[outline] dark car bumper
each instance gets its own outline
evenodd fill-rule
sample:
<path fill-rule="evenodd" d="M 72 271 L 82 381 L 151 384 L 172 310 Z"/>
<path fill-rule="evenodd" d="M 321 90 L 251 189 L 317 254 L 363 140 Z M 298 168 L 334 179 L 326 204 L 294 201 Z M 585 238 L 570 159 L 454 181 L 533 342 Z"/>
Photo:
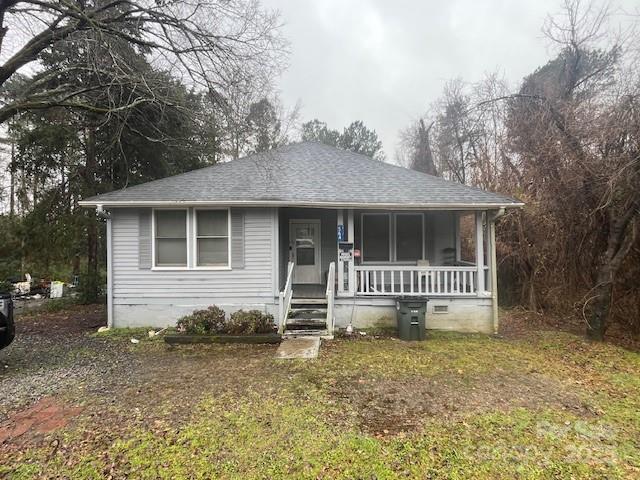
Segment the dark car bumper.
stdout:
<path fill-rule="evenodd" d="M 1 349 L 11 344 L 15 336 L 14 314 L 13 309 L 13 303 L 10 295 L 6 294 L 0 294 L 0 349 Z"/>

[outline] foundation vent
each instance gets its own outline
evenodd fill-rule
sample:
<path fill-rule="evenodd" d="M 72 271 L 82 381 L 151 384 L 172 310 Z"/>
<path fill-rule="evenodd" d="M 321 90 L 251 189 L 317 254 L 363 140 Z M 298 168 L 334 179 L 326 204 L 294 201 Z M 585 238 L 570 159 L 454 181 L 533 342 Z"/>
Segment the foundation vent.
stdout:
<path fill-rule="evenodd" d="M 444 313 L 448 313 L 448 306 L 446 305 L 434 305 L 433 308 L 433 313 L 438 313 L 442 314 Z"/>

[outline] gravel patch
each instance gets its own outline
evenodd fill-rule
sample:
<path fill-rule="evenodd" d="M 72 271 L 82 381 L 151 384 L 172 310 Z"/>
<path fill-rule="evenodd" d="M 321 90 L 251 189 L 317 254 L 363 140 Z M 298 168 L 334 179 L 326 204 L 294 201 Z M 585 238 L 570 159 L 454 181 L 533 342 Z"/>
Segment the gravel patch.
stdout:
<path fill-rule="evenodd" d="M 134 365 L 138 361 L 125 345 L 93 338 L 85 334 L 68 334 L 54 338 L 38 335 L 19 335 L 11 346 L 0 352 L 0 398 L 4 399 L 0 406 L 0 421 L 6 419 L 9 413 L 34 402 L 45 396 L 63 392 L 68 392 L 72 389 L 82 390 L 89 386 L 92 391 L 107 390 L 112 378 Z"/>
<path fill-rule="evenodd" d="M 74 314 L 64 313 L 53 314 L 45 313 L 20 316 L 16 319 L 17 334 L 14 343 L 0 352 L 0 406 L 0 422 L 6 420 L 11 413 L 32 404 L 45 396 L 76 391 L 110 391 L 113 386 L 113 380 L 125 375 L 127 370 L 135 366 L 139 361 L 126 343 L 90 336 L 96 324 L 103 323 L 104 312 L 102 307 L 76 307 Z"/>

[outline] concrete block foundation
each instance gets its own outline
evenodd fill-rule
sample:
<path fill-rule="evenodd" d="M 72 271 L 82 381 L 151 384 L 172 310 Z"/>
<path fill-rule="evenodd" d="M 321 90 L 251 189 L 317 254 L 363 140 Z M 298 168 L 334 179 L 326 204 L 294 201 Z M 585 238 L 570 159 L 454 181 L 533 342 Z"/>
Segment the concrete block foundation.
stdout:
<path fill-rule="evenodd" d="M 438 298 L 429 300 L 427 307 L 426 329 L 443 330 L 463 332 L 492 333 L 493 329 L 491 302 L 491 298 Z M 352 300 L 338 299 L 335 307 L 336 327 L 344 328 L 351 323 L 354 328 L 397 327 L 395 299 L 358 299 Z"/>

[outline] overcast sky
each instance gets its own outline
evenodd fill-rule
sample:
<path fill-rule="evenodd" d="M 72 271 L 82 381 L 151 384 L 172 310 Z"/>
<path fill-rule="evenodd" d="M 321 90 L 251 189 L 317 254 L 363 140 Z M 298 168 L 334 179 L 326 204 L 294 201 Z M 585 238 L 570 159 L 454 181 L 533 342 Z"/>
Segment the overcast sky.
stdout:
<path fill-rule="evenodd" d="M 318 0 L 263 0 L 265 7 L 279 9 L 285 24 L 284 33 L 291 43 L 290 67 L 280 79 L 279 88 L 283 103 L 290 108 L 299 100 L 302 106 L 301 117 L 303 121 L 317 118 L 340 130 L 353 120 L 362 119 L 368 127 L 376 130 L 382 140 L 388 160 L 393 160 L 398 140 L 398 132 L 425 111 L 428 105 L 438 97 L 446 80 L 458 77 L 470 82 L 479 80 L 484 73 L 499 70 L 513 86 L 524 76 L 545 63 L 551 54 L 548 41 L 542 36 L 541 28 L 547 13 L 559 12 L 559 0 Z M 623 0 L 629 6 L 637 5 L 637 0 Z"/>

